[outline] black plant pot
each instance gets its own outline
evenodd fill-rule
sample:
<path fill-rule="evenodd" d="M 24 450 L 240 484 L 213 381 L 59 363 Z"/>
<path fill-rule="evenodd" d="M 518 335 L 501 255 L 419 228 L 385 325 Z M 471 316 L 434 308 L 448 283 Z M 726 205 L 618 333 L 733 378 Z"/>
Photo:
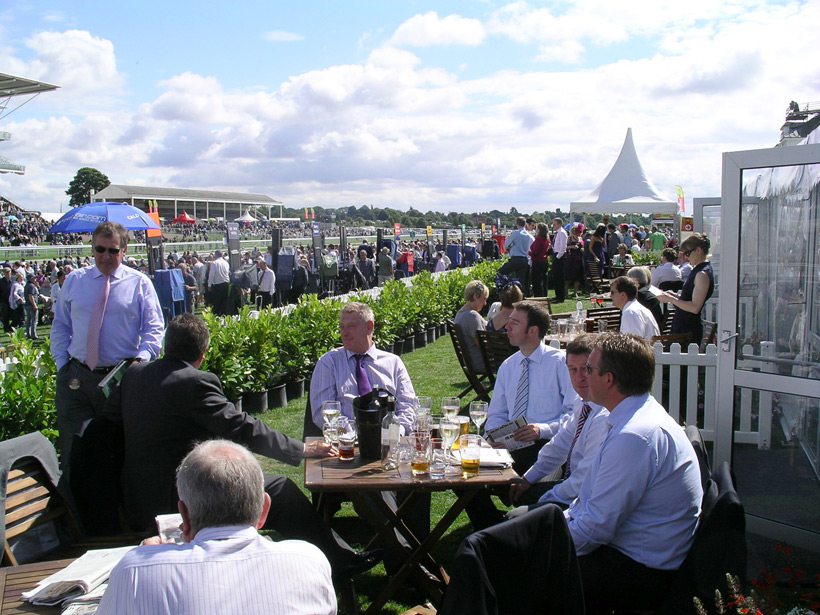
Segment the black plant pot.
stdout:
<path fill-rule="evenodd" d="M 299 378 L 285 383 L 286 393 L 287 399 L 290 400 L 298 399 L 304 396 L 305 388 L 305 378 Z"/>
<path fill-rule="evenodd" d="M 264 412 L 268 409 L 268 391 L 261 391 L 259 392 L 246 392 L 242 394 L 242 409 L 249 414 L 258 414 Z"/>
<path fill-rule="evenodd" d="M 403 345 L 403 352 L 404 354 L 412 352 L 415 350 L 414 335 L 410 335 L 404 338 Z"/>
<path fill-rule="evenodd" d="M 273 408 L 285 407 L 287 404 L 287 395 L 285 385 L 281 384 L 268 389 L 268 408 L 272 409 Z"/>
<path fill-rule="evenodd" d="M 414 338 L 415 348 L 421 348 L 426 347 L 427 343 L 427 336 L 426 331 L 424 331 L 415 334 Z"/>

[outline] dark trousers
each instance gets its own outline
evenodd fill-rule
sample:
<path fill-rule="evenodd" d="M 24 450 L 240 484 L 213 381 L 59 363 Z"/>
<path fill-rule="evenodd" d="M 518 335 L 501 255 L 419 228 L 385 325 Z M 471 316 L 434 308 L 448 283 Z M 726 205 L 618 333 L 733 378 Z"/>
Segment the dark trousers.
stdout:
<path fill-rule="evenodd" d="M 529 265 L 526 257 L 516 256 L 514 257 L 510 257 L 498 270 L 498 275 L 511 275 L 519 280 L 526 296 L 526 291 L 529 280 Z"/>
<path fill-rule="evenodd" d="M 542 261 L 534 261 L 531 268 L 532 288 L 532 297 L 546 297 L 548 293 L 548 282 L 547 278 L 548 264 L 546 260 Z"/>
<path fill-rule="evenodd" d="M 555 290 L 555 298 L 556 302 L 562 302 L 566 300 L 566 295 L 564 275 L 564 258 L 560 259 L 554 256 L 551 270 L 553 274 L 553 286 Z"/>
<path fill-rule="evenodd" d="M 107 374 L 93 372 L 78 361 L 70 360 L 57 372 L 55 398 L 55 407 L 57 412 L 58 442 L 60 453 L 60 461 L 64 472 L 68 470 L 72 443 L 75 435 L 81 435 L 90 421 L 97 416 L 101 417 L 106 398 L 97 385 Z"/>
<path fill-rule="evenodd" d="M 220 284 L 213 284 L 211 287 L 211 300 L 214 314 L 219 315 L 228 315 L 230 312 L 230 303 L 229 283 L 222 283 Z"/>
<path fill-rule="evenodd" d="M 11 332 L 10 315 L 11 311 L 7 300 L 3 302 L 0 298 L 0 322 L 1 320 L 4 332 L 7 333 Z"/>
<path fill-rule="evenodd" d="M 592 552 L 578 558 L 584 590 L 584 598 L 587 615 L 610 614 L 613 610 L 620 611 L 653 610 L 658 607 L 665 596 L 677 571 L 653 569 L 639 563 L 612 547 L 604 545 Z"/>
<path fill-rule="evenodd" d="M 313 505 L 299 488 L 289 479 L 283 476 L 265 474 L 265 490 L 271 498 L 271 507 L 263 528 L 277 531 L 286 539 L 304 540 L 318 547 L 328 559 L 334 574 L 340 569 L 351 563 L 356 556 L 355 551 L 325 523 Z"/>

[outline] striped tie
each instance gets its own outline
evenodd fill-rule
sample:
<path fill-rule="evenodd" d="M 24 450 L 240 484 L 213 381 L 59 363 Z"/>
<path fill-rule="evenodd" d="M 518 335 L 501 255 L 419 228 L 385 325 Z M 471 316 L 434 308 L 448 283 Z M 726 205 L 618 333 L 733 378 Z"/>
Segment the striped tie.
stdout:
<path fill-rule="evenodd" d="M 567 457 L 562 478 L 566 480 L 569 476 L 571 472 L 570 463 L 573 450 L 576 443 L 591 409 L 588 403 L 584 403 L 570 448 Z"/>
<path fill-rule="evenodd" d="M 525 414 L 527 410 L 529 394 L 529 368 L 530 360 L 528 357 L 524 357 L 521 362 L 522 368 L 516 392 L 514 407 L 513 420 Z"/>

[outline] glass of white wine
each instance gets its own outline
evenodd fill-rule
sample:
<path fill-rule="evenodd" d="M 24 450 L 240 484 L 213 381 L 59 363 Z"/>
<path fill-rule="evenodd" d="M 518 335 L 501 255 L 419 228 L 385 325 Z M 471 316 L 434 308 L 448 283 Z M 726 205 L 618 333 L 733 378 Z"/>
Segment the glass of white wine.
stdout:
<path fill-rule="evenodd" d="M 458 397 L 443 397 L 441 401 L 441 408 L 442 412 L 447 418 L 451 420 L 457 416 L 459 412 L 460 408 L 459 399 Z"/>
<path fill-rule="evenodd" d="M 447 459 L 445 473 L 450 474 L 459 473 L 459 471 L 452 467 L 450 459 L 452 445 L 456 438 L 458 437 L 460 429 L 459 424 L 446 419 L 439 424 L 439 429 L 443 443 L 447 452 Z"/>
<path fill-rule="evenodd" d="M 476 426 L 476 434 L 481 435 L 481 427 L 487 419 L 488 411 L 488 403 L 483 401 L 474 401 L 470 403 L 469 413 L 470 417 Z"/>
<path fill-rule="evenodd" d="M 339 417 L 341 412 L 341 405 L 339 401 L 332 400 L 322 401 L 321 411 L 324 423 L 324 424 L 329 425 L 333 424 Z"/>

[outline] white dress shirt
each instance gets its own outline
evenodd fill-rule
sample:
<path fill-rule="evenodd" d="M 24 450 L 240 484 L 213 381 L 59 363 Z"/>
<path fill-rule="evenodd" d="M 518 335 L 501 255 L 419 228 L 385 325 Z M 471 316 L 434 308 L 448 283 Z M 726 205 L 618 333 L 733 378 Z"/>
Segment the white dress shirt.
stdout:
<path fill-rule="evenodd" d="M 343 348 L 332 349 L 320 357 L 313 372 L 310 388 L 310 400 L 314 423 L 321 428 L 324 422 L 321 413 L 322 401 L 333 400 L 341 401 L 341 414 L 354 420 L 352 403 L 355 398 L 359 396 L 356 375 L 356 360 L 353 353 Z M 415 393 L 408 373 L 401 359 L 396 355 L 377 349 L 372 343 L 362 361 L 372 388 L 380 387 L 387 390 L 396 397 L 396 414 L 405 434 L 411 433 L 415 416 Z"/>
<path fill-rule="evenodd" d="M 651 276 L 651 285 L 654 286 L 659 287 L 660 283 L 670 281 L 677 281 L 681 280 L 681 270 L 673 263 L 665 262 L 654 269 Z"/>
<path fill-rule="evenodd" d="M 259 535 L 255 528 L 246 525 L 201 529 L 190 543 L 166 544 L 136 547 L 126 554 L 111 572 L 108 586 L 97 611 L 98 615 L 220 615 L 228 614 L 259 615 L 277 613 L 292 615 L 335 615 L 337 608 L 329 562 L 322 552 L 312 544 L 296 540 L 274 542 Z"/>
<path fill-rule="evenodd" d="M 622 309 L 620 333 L 631 333 L 649 340 L 654 336 L 660 335 L 659 327 L 651 311 L 634 299 L 627 302 Z"/>
<path fill-rule="evenodd" d="M 565 353 L 541 343 L 530 355 L 529 374 L 529 391 L 526 415 L 527 422 L 538 425 L 540 432 L 540 439 L 549 439 L 557 432 L 563 417 L 572 413 L 577 394 L 572 387 L 566 365 Z M 503 362 L 499 368 L 493 393 L 489 406 L 485 431 L 501 425 L 510 420 L 514 410 L 516 393 L 522 369 L 523 354 L 519 351 Z"/>
<path fill-rule="evenodd" d="M 675 570 L 680 567 L 692 543 L 700 510 L 702 491 L 698 461 L 693 448 L 683 430 L 655 399 L 647 393 L 626 398 L 610 411 L 607 421 L 610 428 L 582 483 L 578 497 L 565 513 L 578 556 L 588 554 L 601 545 L 609 545 L 636 561 L 654 569 Z"/>
<path fill-rule="evenodd" d="M 573 449 L 570 464 L 570 476 L 539 497 L 539 502 L 552 502 L 568 506 L 577 496 L 581 485 L 609 429 L 607 419 L 609 412 L 600 405 L 590 402 L 585 402 L 578 397 L 572 414 L 562 422 L 556 434 L 540 450 L 536 461 L 523 476 L 530 484 L 534 484 L 551 473 L 567 461 L 567 456 L 572 443 L 584 403 L 588 403 L 591 408 Z"/>
<path fill-rule="evenodd" d="M 567 247 L 568 235 L 566 231 L 563 227 L 559 227 L 554 236 L 553 249 L 559 259 L 563 257 Z"/>
<path fill-rule="evenodd" d="M 275 290 L 275 275 L 271 269 L 267 268 L 264 272 L 259 268 L 257 272 L 258 278 L 258 292 L 274 294 Z"/>
<path fill-rule="evenodd" d="M 229 283 L 230 279 L 230 267 L 228 261 L 224 258 L 213 259 L 210 268 L 208 278 L 208 285 L 211 286 L 224 283 Z"/>

